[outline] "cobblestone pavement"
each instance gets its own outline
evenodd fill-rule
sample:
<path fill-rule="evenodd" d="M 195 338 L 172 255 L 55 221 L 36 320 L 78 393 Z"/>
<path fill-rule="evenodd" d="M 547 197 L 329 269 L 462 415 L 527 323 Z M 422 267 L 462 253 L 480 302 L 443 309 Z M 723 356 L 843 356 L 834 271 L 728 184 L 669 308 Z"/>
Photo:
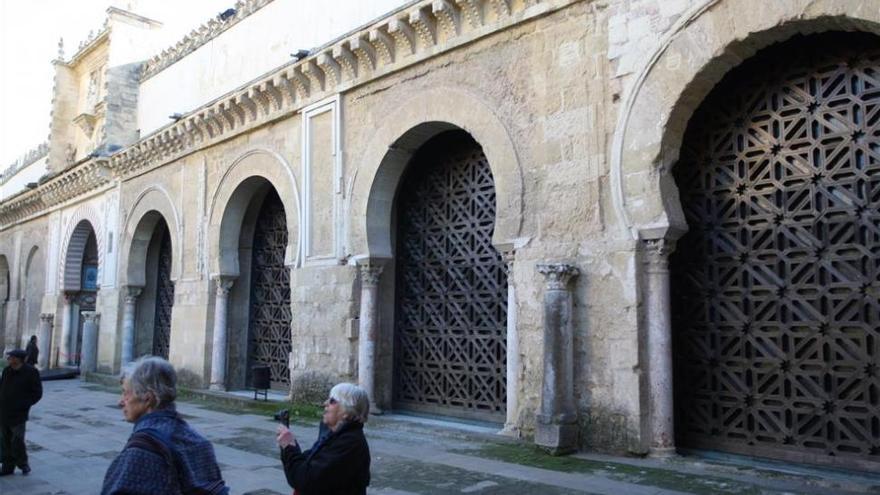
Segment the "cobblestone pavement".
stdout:
<path fill-rule="evenodd" d="M 561 458 L 545 456 L 524 445 L 476 435 L 425 422 L 385 417 L 369 422 L 367 432 L 373 456 L 373 481 L 370 494 L 384 495 L 468 493 L 481 494 L 540 494 L 669 495 L 681 493 L 714 494 L 845 494 L 880 493 L 880 479 L 784 466 L 775 468 L 679 458 L 667 462 L 589 455 Z M 33 470 L 30 476 L 15 475 L 0 479 L 0 494 L 98 494 L 104 473 L 125 442 L 132 427 L 123 421 L 116 403 L 118 395 L 103 386 L 68 380 L 45 382 L 45 398 L 33 409 L 27 437 Z M 289 494 L 274 443 L 274 424 L 268 417 L 231 412 L 226 408 L 216 409 L 199 402 L 183 402 L 177 407 L 187 420 L 214 443 L 223 474 L 234 493 L 260 495 Z M 317 427 L 294 425 L 294 430 L 305 445 L 313 442 Z"/>

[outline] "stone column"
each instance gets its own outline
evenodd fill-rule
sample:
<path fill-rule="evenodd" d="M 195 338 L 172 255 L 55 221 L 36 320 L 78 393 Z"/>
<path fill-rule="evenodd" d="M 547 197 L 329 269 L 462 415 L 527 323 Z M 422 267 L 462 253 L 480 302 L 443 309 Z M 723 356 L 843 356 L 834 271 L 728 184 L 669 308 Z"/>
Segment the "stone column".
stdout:
<path fill-rule="evenodd" d="M 84 379 L 86 373 L 94 373 L 97 368 L 98 336 L 98 325 L 99 313 L 92 311 L 86 311 L 82 313 L 84 318 L 83 331 L 82 353 L 80 369 L 80 377 Z"/>
<path fill-rule="evenodd" d="M 674 248 L 674 242 L 662 238 L 643 241 L 646 270 L 645 310 L 647 329 L 647 364 L 647 386 L 649 397 L 648 411 L 649 417 L 649 455 L 656 457 L 665 457 L 674 455 L 673 375 L 671 337 L 670 279 L 668 265 L 668 257 Z"/>
<path fill-rule="evenodd" d="M 74 294 L 70 293 L 63 293 L 64 300 L 62 318 L 62 327 L 61 340 L 59 344 L 60 353 L 59 354 L 59 366 L 72 366 L 76 364 L 73 362 L 76 346 L 76 336 L 73 327 L 74 324 L 72 310 Z M 71 348 L 71 341 L 73 341 L 73 345 Z"/>
<path fill-rule="evenodd" d="M 6 351 L 11 349 L 6 348 L 7 343 L 6 342 L 5 331 L 6 325 L 5 321 L 6 309 L 6 300 L 0 300 L 0 345 L 0 351 L 4 357 Z"/>
<path fill-rule="evenodd" d="M 573 300 L 572 293 L 568 288 L 569 282 L 579 274 L 579 270 L 574 266 L 566 264 L 539 264 L 536 269 L 546 277 L 547 283 L 544 298 L 544 326 L 543 377 L 540 412 L 537 419 L 535 443 L 557 455 L 571 452 L 577 449 L 578 435 L 577 412 L 574 399 L 573 360 L 573 335 L 572 312 Z"/>
<path fill-rule="evenodd" d="M 213 340 L 210 390 L 226 391 L 226 368 L 228 344 L 227 339 L 227 326 L 228 296 L 236 277 L 222 276 L 214 276 L 216 287 L 216 293 L 214 313 Z"/>
<path fill-rule="evenodd" d="M 383 270 L 383 266 L 374 261 L 366 260 L 358 265 L 361 281 L 361 288 L 359 322 L 358 343 L 358 376 L 359 384 L 368 394 L 371 405 L 371 411 L 381 415 L 381 410 L 377 404 L 375 390 L 376 358 L 377 335 L 379 330 L 379 313 L 378 308 L 380 276 Z"/>
<path fill-rule="evenodd" d="M 500 433 L 508 436 L 519 437 L 519 427 L 517 423 L 519 384 L 519 374 L 521 365 L 518 347 L 518 337 L 516 323 L 516 300 L 513 280 L 514 276 L 514 266 L 515 250 L 509 250 L 502 253 L 507 269 L 507 311 L 506 334 L 507 353 L 506 360 L 506 377 L 507 381 L 506 394 L 506 418 L 504 426 Z"/>
<path fill-rule="evenodd" d="M 134 360 L 135 346 L 135 326 L 136 306 L 137 300 L 142 291 L 142 287 L 132 286 L 125 287 L 122 329 L 122 337 L 121 364 L 124 365 Z"/>
<path fill-rule="evenodd" d="M 38 340 L 38 346 L 40 350 L 38 358 L 38 365 L 41 370 L 45 370 L 49 368 L 50 356 L 52 349 L 52 334 L 54 319 L 54 314 L 48 313 L 42 313 L 40 316 L 40 322 Z"/>

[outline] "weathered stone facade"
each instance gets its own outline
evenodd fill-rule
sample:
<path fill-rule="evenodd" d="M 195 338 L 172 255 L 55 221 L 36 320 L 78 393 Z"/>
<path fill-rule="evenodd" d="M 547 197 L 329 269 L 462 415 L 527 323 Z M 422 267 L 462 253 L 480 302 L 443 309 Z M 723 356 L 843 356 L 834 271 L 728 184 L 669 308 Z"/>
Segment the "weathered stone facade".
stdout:
<path fill-rule="evenodd" d="M 3 342 L 8 349 L 40 329 L 40 314 L 54 315 L 50 365 L 63 366 L 65 328 L 75 336 L 79 310 L 64 297 L 84 290 L 83 246 L 92 234 L 97 245 L 97 371 L 110 373 L 151 346 L 143 340 L 156 305 L 150 290 L 157 224 L 166 225 L 171 241 L 170 277 L 174 284 L 169 356 L 189 385 L 222 389 L 247 387 L 253 337 L 248 331 L 253 290 L 254 231 L 265 196 L 273 189 L 282 201 L 287 235 L 284 263 L 289 268 L 290 394 L 307 398 L 327 382 L 360 379 L 369 389 L 379 410 L 395 409 L 395 344 L 398 187 L 418 149 L 445 131 L 463 130 L 480 145 L 493 175 L 496 214 L 491 242 L 507 263 L 504 432 L 533 437 L 542 412 L 548 425 L 565 426 L 557 445 L 545 434 L 541 445 L 565 450 L 573 431 L 583 449 L 665 455 L 675 448 L 668 253 L 687 228 L 672 174 L 690 117 L 721 78 L 761 49 L 794 36 L 831 30 L 880 31 L 880 2 L 850 0 L 765 2 L 756 0 L 428 0 L 412 3 L 325 45 L 213 101 L 207 101 L 145 137 L 136 129 L 137 77 L 148 54 L 114 51 L 114 45 L 155 27 L 153 21 L 113 9 L 105 30 L 69 60 L 59 59 L 46 174 L 37 186 L 0 202 L 0 271 L 6 273 Z M 570 282 L 570 304 L 560 316 L 546 300 L 545 264 L 564 264 L 580 274 Z M 152 59 L 142 78 L 157 77 L 201 48 L 197 42 Z M 546 349 L 547 322 L 562 319 L 573 329 L 570 348 Z M 240 2 L 239 9 L 262 13 L 290 0 Z M 562 362 L 571 365 L 571 384 L 545 385 Z M 211 28 L 217 38 L 249 28 L 249 17 L 239 15 L 227 29 Z M 574 397 L 541 398 L 570 387 Z M 857 461 L 868 467 L 877 461 L 862 455 Z"/>

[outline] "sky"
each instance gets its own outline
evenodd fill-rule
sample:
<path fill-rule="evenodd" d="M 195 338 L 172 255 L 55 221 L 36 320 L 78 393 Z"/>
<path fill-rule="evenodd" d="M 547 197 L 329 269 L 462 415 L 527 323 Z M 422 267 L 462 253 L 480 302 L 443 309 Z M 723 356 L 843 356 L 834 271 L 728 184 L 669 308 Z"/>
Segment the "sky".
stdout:
<path fill-rule="evenodd" d="M 22 155 L 48 139 L 54 69 L 51 62 L 57 55 L 59 37 L 64 39 L 65 57 L 69 58 L 88 35 L 90 30 L 97 32 L 103 24 L 107 7 L 113 6 L 132 11 L 163 23 L 168 34 L 169 46 L 189 32 L 220 12 L 234 5 L 234 0 L 0 0 L 0 172 Z"/>

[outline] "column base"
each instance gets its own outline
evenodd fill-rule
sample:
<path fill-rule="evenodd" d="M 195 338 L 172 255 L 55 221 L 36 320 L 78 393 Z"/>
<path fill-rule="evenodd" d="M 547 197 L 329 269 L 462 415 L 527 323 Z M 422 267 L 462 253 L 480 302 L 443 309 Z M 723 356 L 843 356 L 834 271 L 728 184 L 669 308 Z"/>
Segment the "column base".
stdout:
<path fill-rule="evenodd" d="M 675 447 L 651 447 L 648 453 L 648 457 L 656 459 L 666 459 L 676 457 L 677 453 Z"/>
<path fill-rule="evenodd" d="M 543 424 L 539 422 L 536 427 L 535 440 L 535 444 L 547 450 L 553 455 L 563 455 L 575 452 L 577 450 L 578 434 L 578 424 Z"/>
<path fill-rule="evenodd" d="M 512 424 L 505 424 L 503 428 L 497 432 L 500 435 L 505 436 L 516 439 L 521 438 L 521 432 L 517 426 Z"/>
<path fill-rule="evenodd" d="M 209 389 L 209 390 L 214 391 L 224 392 L 227 390 L 226 389 L 225 385 L 219 384 L 210 384 Z"/>

